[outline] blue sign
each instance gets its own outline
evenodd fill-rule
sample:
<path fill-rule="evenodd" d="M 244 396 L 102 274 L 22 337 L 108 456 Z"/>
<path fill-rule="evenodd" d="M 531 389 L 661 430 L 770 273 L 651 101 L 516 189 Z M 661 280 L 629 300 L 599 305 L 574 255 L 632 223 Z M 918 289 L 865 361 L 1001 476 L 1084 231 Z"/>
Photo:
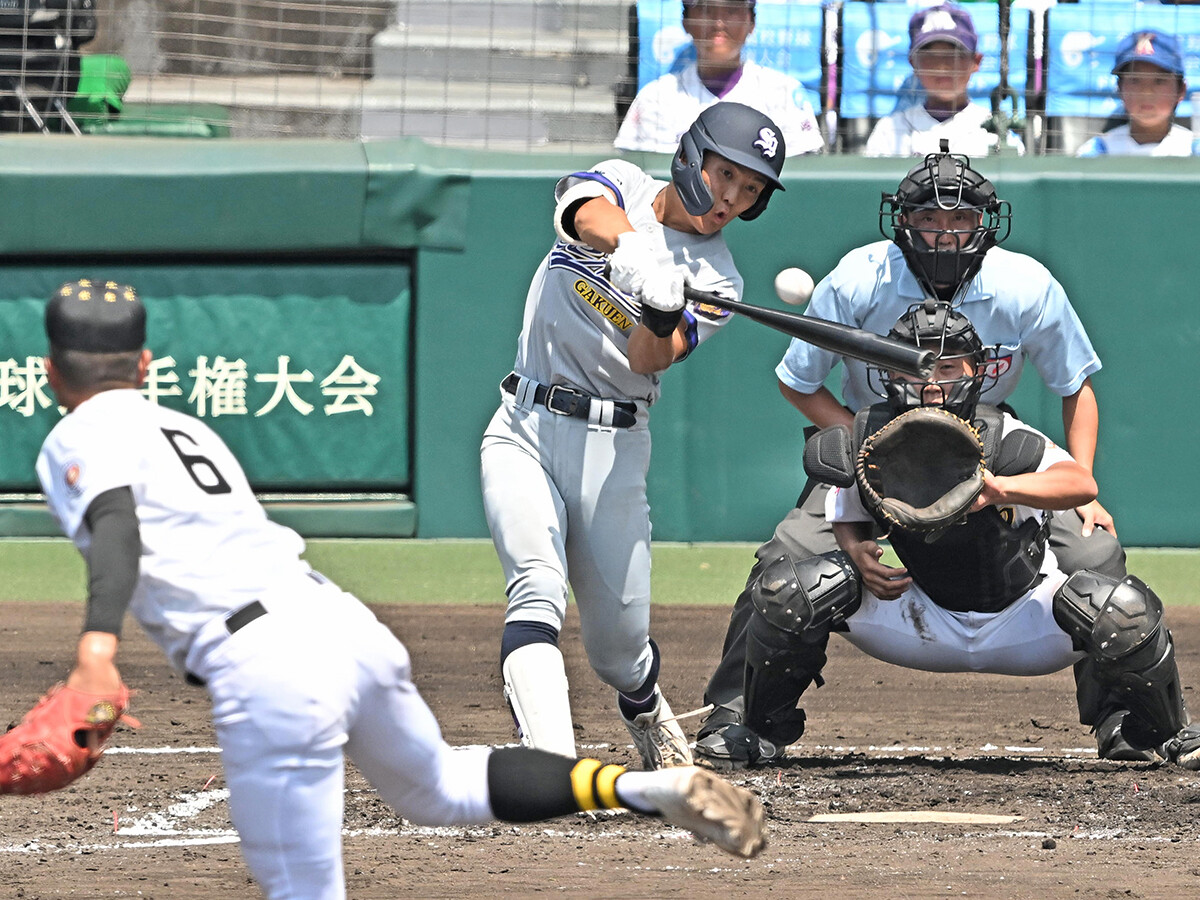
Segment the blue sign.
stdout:
<path fill-rule="evenodd" d="M 800 80 L 816 97 L 819 92 L 821 77 L 822 8 L 819 0 L 758 0 L 756 7 L 756 25 L 745 46 L 744 57 L 767 67 L 785 72 Z M 695 60 L 694 47 L 682 24 L 682 0 L 637 0 L 639 38 L 638 89 L 670 71 L 677 71 Z"/>
<path fill-rule="evenodd" d="M 845 2 L 842 13 L 843 71 L 841 89 L 840 115 L 844 118 L 881 118 L 917 100 L 919 90 L 908 59 L 908 22 L 918 7 L 902 3 Z M 974 3 L 964 6 L 972 17 L 979 40 L 978 50 L 983 56 L 980 69 L 972 78 L 968 91 L 970 98 L 990 108 L 992 91 L 1000 84 L 1000 46 L 998 5 L 989 3 Z M 1028 11 L 1013 9 L 1010 19 L 1008 85 L 1017 93 L 1018 111 L 1023 110 L 1028 39 Z M 1004 111 L 1011 111 L 1011 101 L 1005 101 Z"/>
<path fill-rule="evenodd" d="M 1154 29 L 1177 36 L 1184 58 L 1185 78 L 1189 83 L 1200 85 L 1200 8 L 1156 3 L 1120 4 L 1091 3 L 1054 6 L 1048 11 L 1047 90 L 1046 115 L 1107 118 L 1120 108 L 1115 75 L 1111 75 L 1117 44 L 1130 32 L 1143 29 Z M 1176 110 L 1179 116 L 1191 116 L 1191 104 L 1186 97 Z"/>

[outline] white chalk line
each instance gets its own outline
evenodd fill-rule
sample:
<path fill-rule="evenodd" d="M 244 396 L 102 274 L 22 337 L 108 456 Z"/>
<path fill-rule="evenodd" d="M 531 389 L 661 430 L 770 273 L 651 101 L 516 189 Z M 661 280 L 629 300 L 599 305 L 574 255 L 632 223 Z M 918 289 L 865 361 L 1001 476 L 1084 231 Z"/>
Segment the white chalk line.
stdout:
<path fill-rule="evenodd" d="M 227 802 L 229 791 L 224 788 L 177 793 L 176 801 L 160 812 L 151 812 L 129 818 L 118 813 L 112 841 L 101 843 L 31 841 L 20 844 L 0 844 L 0 853 L 86 853 L 102 851 L 233 844 L 240 842 L 237 832 L 230 828 L 198 828 L 188 822 L 201 813 Z M 876 753 L 876 759 L 887 759 L 890 754 L 905 756 L 951 757 L 962 762 L 1003 758 L 1006 754 L 1028 757 L 1095 759 L 1095 748 L 1065 748 L 1055 751 L 1043 747 L 984 745 L 971 755 L 962 755 L 958 748 L 930 745 L 895 745 L 817 745 L 806 749 L 810 752 L 846 754 L 853 753 Z M 490 835 L 496 826 L 470 827 L 429 827 L 406 823 L 398 828 L 343 829 L 343 837 L 477 837 Z M 105 752 L 120 755 L 220 754 L 220 747 L 114 747 Z M 543 828 L 541 832 L 549 836 L 577 836 L 575 830 Z M 580 750 L 611 750 L 611 744 L 581 745 Z M 1114 835 L 1102 833 L 1077 833 L 1072 837 L 1109 838 Z M 688 836 L 685 832 L 664 832 L 663 836 Z M 138 811 L 136 807 L 127 807 L 126 814 Z M 610 835 L 606 832 L 600 837 L 620 835 L 619 830 Z M 359 793 L 358 789 L 349 789 L 346 793 Z M 584 814 L 594 820 L 597 814 Z M 622 815 L 618 810 L 608 815 Z"/>

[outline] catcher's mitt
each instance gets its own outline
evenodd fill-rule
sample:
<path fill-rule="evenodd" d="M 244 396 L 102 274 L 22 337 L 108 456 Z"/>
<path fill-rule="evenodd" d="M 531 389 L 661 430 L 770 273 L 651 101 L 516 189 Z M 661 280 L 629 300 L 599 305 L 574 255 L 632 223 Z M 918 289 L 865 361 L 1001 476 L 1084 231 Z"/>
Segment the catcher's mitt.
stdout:
<path fill-rule="evenodd" d="M 19 723 L 0 736 L 0 793 L 37 794 L 59 789 L 69 784 L 91 769 L 102 755 L 104 744 L 122 718 L 135 727 L 140 723 L 125 714 L 131 694 L 124 685 L 114 694 L 91 694 L 58 684 L 47 692 Z"/>
<path fill-rule="evenodd" d="M 901 414 L 864 440 L 857 456 L 855 468 L 856 479 L 868 509 L 888 525 L 919 533 L 934 533 L 962 521 L 983 487 L 984 449 L 979 433 L 966 421 L 938 407 L 920 407 Z"/>

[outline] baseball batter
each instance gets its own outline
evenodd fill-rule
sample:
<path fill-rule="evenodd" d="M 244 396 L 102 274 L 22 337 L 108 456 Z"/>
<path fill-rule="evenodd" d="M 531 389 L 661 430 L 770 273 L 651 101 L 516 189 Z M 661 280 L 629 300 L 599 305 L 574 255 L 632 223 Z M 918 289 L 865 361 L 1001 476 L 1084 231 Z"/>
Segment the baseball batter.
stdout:
<path fill-rule="evenodd" d="M 791 154 L 820 152 L 824 146 L 809 92 L 797 78 L 742 58 L 744 46 L 755 25 L 755 0 L 684 0 L 683 25 L 695 45 L 696 61 L 663 75 L 643 87 L 635 97 L 621 125 L 614 144 L 618 149 L 667 153 L 674 153 L 682 136 L 701 111 L 719 101 L 736 102 L 758 109 L 777 123 Z"/>
<path fill-rule="evenodd" d="M 203 422 L 147 401 L 139 391 L 153 356 L 144 346 L 146 309 L 132 288 L 110 282 L 79 281 L 63 285 L 46 306 L 47 379 L 67 414 L 48 435 L 36 465 L 51 511 L 86 559 L 89 581 L 86 621 L 68 687 L 98 695 L 123 689 L 114 658 L 127 608 L 190 683 L 207 686 L 230 799 L 230 812 L 249 868 L 268 898 L 344 898 L 341 852 L 344 766 L 347 754 L 386 802 L 412 822 L 434 825 L 536 820 L 583 810 L 623 806 L 669 819 L 746 856 L 761 847 L 762 814 L 752 796 L 691 769 L 626 774 L 619 768 L 527 749 L 450 748 L 412 682 L 408 651 L 361 602 L 306 565 L 299 536 L 269 520 L 228 448 Z"/>
<path fill-rule="evenodd" d="M 999 199 L 991 182 L 943 143 L 942 152 L 930 155 L 909 171 L 894 194 L 884 196 L 878 216 L 885 239 L 850 251 L 816 287 L 806 314 L 884 333 L 913 304 L 929 298 L 951 303 L 970 319 L 984 343 L 999 347 L 989 402 L 1000 405 L 1011 395 L 1028 359 L 1050 390 L 1061 397 L 1066 449 L 1075 461 L 1091 472 L 1096 445 L 1098 409 L 1090 378 L 1102 365 L 1062 286 L 1040 262 L 997 246 L 1009 235 L 1009 204 Z M 833 533 L 824 516 L 827 486 L 810 481 L 799 501 L 755 554 L 758 560 L 735 604 L 720 663 L 706 688 L 706 700 L 717 707 L 700 728 L 696 753 L 721 765 L 743 760 L 744 748 L 730 747 L 720 734 L 740 717 L 749 590 L 761 575 L 764 562 L 787 552 L 799 559 L 834 549 Z M 776 370 L 782 394 L 815 426 L 851 423 L 854 412 L 875 401 L 865 365 L 793 339 Z M 1053 513 L 1049 542 L 1064 572 L 1090 569 L 1118 578 L 1125 575 L 1124 552 L 1117 541 L 1111 515 L 1097 501 Z M 1124 708 L 1116 698 L 1096 692 L 1085 660 L 1077 671 L 1082 722 L 1095 726 L 1102 755 L 1118 759 L 1131 753 L 1119 739 Z M 836 363 L 842 362 L 841 403 L 824 383 Z M 784 751 L 779 746 L 751 749 L 765 759 Z"/>
<path fill-rule="evenodd" d="M 1114 578 L 1084 569 L 1068 577 L 1047 548 L 1048 510 L 1074 508 L 1096 495 L 1092 475 L 1039 432 L 978 398 L 993 378 L 994 354 L 984 347 L 966 317 L 930 299 L 903 314 L 890 336 L 935 350 L 939 360 L 929 381 L 879 371 L 876 383 L 887 400 L 858 411 L 850 433 L 840 425 L 819 432 L 804 457 L 837 485 L 825 505 L 840 551 L 799 560 L 783 555 L 769 564 L 769 576 L 753 594 L 745 682 L 745 726 L 733 725 L 728 732 L 759 735 L 784 746 L 803 732 L 805 718 L 795 701 L 821 675 L 831 629 L 868 654 L 896 665 L 936 672 L 982 672 L 1027 676 L 1051 673 L 1089 657 L 1101 685 L 1120 692 L 1128 710 L 1122 722 L 1123 737 L 1139 751 L 1165 744 L 1165 754 L 1187 768 L 1200 768 L 1200 730 L 1190 728 L 1162 601 L 1136 577 Z M 960 464 L 953 455 L 937 458 L 948 437 L 934 446 L 915 429 L 905 446 L 901 431 L 932 419 L 976 429 L 970 436 L 985 461 L 981 479 Z M 941 518 L 937 506 L 927 508 L 936 526 L 928 531 L 921 522 L 925 511 L 907 505 L 894 515 L 877 488 L 925 503 L 936 490 L 948 505 L 961 504 L 962 516 Z M 902 566 L 885 565 L 876 535 L 884 527 Z M 958 475 L 944 482 L 937 466 L 964 475 L 973 492 L 956 492 Z"/>
<path fill-rule="evenodd" d="M 720 232 L 732 221 L 758 217 L 779 184 L 786 145 L 771 119 L 741 104 L 719 103 L 702 112 L 681 140 L 671 165 L 671 182 L 658 181 L 627 161 L 611 160 L 564 178 L 557 185 L 554 226 L 559 238 L 537 269 L 529 289 L 514 368 L 501 384 L 501 404 L 486 430 L 481 448 L 481 481 L 487 522 L 505 575 L 508 608 L 500 653 L 505 693 L 525 743 L 573 757 L 575 741 L 562 656 L 557 643 L 566 612 L 569 586 L 575 593 L 587 656 L 598 677 L 616 690 L 618 707 L 647 769 L 691 763 L 689 744 L 657 686 L 661 656 L 650 636 L 650 524 L 645 482 L 650 456 L 649 407 L 658 399 L 660 374 L 714 334 L 729 319 L 726 311 L 684 303 L 683 282 L 738 299 L 743 284 Z"/>

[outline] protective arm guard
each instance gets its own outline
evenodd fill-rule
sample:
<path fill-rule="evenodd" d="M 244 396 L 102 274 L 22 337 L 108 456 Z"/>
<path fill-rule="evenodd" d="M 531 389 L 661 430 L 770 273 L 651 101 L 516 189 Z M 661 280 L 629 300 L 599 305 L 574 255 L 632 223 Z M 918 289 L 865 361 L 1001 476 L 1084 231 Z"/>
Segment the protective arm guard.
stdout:
<path fill-rule="evenodd" d="M 820 672 L 826 661 L 825 649 L 831 630 L 858 609 L 862 599 L 859 578 L 845 553 L 835 551 L 795 562 L 785 554 L 767 565 L 749 591 L 754 609 L 747 630 L 747 659 L 743 692 L 745 700 L 745 724 L 757 734 L 779 745 L 791 744 L 803 733 L 805 713 L 795 707 L 802 693 L 814 680 L 820 685 Z"/>
<path fill-rule="evenodd" d="M 1053 596 L 1053 612 L 1057 623 L 1094 662 L 1097 679 L 1113 697 L 1121 700 L 1129 710 L 1121 729 L 1126 741 L 1139 750 L 1159 745 L 1176 734 L 1188 721 L 1170 632 L 1163 621 L 1163 603 L 1150 587 L 1133 575 L 1119 580 L 1086 569 L 1072 574 Z"/>

